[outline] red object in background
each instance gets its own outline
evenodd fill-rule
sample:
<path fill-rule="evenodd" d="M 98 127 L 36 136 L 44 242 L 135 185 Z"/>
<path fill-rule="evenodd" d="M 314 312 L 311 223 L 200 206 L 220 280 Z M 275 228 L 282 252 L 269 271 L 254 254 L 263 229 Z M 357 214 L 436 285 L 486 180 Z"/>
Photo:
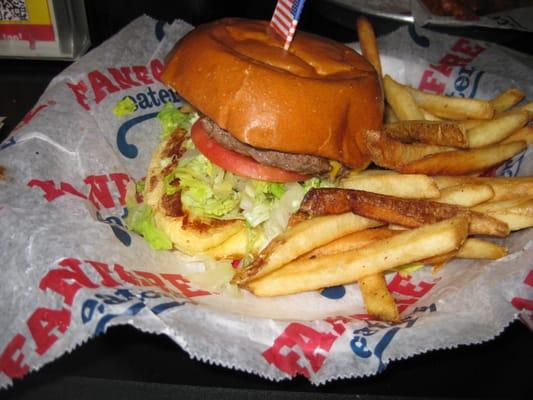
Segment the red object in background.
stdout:
<path fill-rule="evenodd" d="M 31 43 L 37 41 L 55 41 L 55 36 L 53 26 L 48 24 L 2 24 L 0 27 L 0 40 L 17 40 L 28 41 Z"/>

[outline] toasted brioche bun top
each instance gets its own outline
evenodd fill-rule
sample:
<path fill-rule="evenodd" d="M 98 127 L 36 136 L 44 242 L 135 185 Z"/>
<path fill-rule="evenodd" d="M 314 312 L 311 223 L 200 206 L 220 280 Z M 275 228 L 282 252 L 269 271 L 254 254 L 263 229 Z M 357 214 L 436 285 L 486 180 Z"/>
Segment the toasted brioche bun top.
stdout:
<path fill-rule="evenodd" d="M 265 21 L 234 19 L 225 19 L 200 26 L 181 39 L 169 55 L 162 76 L 162 81 L 177 91 L 180 96 L 241 141 L 255 147 L 295 153 L 310 154 L 336 160 L 350 167 L 360 167 L 369 163 L 365 151 L 363 133 L 366 129 L 379 129 L 382 121 L 383 99 L 381 87 L 375 69 L 357 52 L 339 43 L 307 33 L 297 32 L 288 51 L 283 49 L 283 41 L 277 37 Z"/>

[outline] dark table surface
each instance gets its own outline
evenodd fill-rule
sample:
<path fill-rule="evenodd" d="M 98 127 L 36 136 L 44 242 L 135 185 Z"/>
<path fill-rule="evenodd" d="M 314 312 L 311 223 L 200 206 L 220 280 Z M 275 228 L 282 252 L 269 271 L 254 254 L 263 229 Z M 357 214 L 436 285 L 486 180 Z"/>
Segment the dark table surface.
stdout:
<path fill-rule="evenodd" d="M 167 337 L 146 334 L 129 327 L 116 327 L 48 365 L 18 381 L 9 390 L 0 392 L 1 398 L 42 399 L 63 397 L 72 398 L 194 398 L 246 399 L 251 398 L 293 399 L 308 398 L 353 398 L 355 394 L 362 399 L 417 398 L 526 398 L 532 377 L 531 361 L 533 357 L 532 334 L 521 322 L 515 322 L 494 340 L 483 344 L 433 352 L 391 363 L 383 373 L 374 377 L 338 381 L 319 387 L 312 386 L 303 378 L 276 383 L 245 373 L 203 363 L 192 359 Z M 168 11 L 168 2 L 154 1 L 150 9 L 141 1 L 128 2 L 129 7 L 125 9 L 125 0 L 111 2 L 104 9 L 101 1 L 86 2 L 92 41 L 96 46 L 141 13 L 147 13 L 159 19 L 183 18 L 195 24 L 225 16 L 237 16 L 268 19 L 275 2 L 267 1 L 252 5 L 239 1 L 231 1 L 223 7 L 215 1 L 175 2 L 173 11 Z M 0 129 L 0 140 L 4 138 L 38 99 L 51 79 L 70 64 L 64 61 L 42 61 L 0 60 L 0 116 L 8 116 L 4 127 Z M 328 36 L 340 41 L 355 41 L 356 37 L 352 27 L 356 14 L 325 2 L 309 0 L 301 20 L 302 29 Z M 531 34 L 471 29 L 455 33 L 500 43 L 531 54 Z M 371 18 L 378 35 L 390 32 L 398 27 L 399 23 L 377 18 Z"/>

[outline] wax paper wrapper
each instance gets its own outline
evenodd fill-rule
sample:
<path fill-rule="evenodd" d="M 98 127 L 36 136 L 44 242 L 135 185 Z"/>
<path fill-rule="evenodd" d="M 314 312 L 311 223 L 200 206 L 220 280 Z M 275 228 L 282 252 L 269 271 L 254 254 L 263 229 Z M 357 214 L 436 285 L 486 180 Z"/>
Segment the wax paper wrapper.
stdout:
<path fill-rule="evenodd" d="M 523 321 L 531 323 L 531 282 L 532 230 L 523 230 L 502 241 L 510 248 L 509 256 L 494 262 L 454 261 L 434 275 L 427 268 L 408 276 L 389 274 L 387 279 L 401 311 L 403 322 L 394 324 L 368 320 L 357 285 L 340 286 L 317 292 L 274 298 L 256 298 L 248 293 L 218 293 L 193 285 L 187 277 L 205 267 L 203 261 L 172 252 L 152 250 L 141 237 L 124 229 L 125 194 L 128 183 L 144 177 L 153 150 L 159 141 L 160 127 L 156 115 L 164 102 L 180 103 L 178 95 L 158 82 L 165 56 L 179 38 L 193 27 L 181 21 L 165 25 L 146 16 L 140 18 L 57 76 L 25 119 L 0 146 L 0 248 L 2 253 L 0 360 L 0 386 L 4 386 L 66 353 L 113 325 L 129 324 L 144 331 L 167 335 L 195 359 L 250 372 L 272 380 L 286 379 L 301 373 L 316 385 L 343 377 L 360 377 L 378 373 L 391 362 L 427 351 L 483 342 L 496 336 L 522 312 Z M 427 90 L 463 96 L 486 98 L 512 86 L 520 87 L 532 100 L 531 59 L 485 43 L 404 28 L 380 40 L 384 70 L 399 80 Z M 532 175 L 533 162 L 529 151 L 506 163 L 498 172 L 508 175 Z M 120 119 L 111 112 L 115 104 L 128 95 L 138 106 L 134 113 Z M 465 61 L 457 66 L 444 62 L 450 53 Z"/>

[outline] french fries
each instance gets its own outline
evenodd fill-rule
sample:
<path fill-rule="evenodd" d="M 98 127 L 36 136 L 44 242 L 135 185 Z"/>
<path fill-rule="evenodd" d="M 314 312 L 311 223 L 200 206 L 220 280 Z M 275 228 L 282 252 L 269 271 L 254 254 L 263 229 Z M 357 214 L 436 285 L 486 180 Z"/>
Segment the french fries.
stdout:
<path fill-rule="evenodd" d="M 461 247 L 468 233 L 468 218 L 459 216 L 454 218 L 399 233 L 392 237 L 376 241 L 361 248 L 336 254 L 291 262 L 283 267 L 267 275 L 249 282 L 247 286 L 253 293 L 259 296 L 272 296 L 283 295 L 324 288 L 325 287 L 353 283 L 367 276 L 377 274 L 395 267 L 456 250 Z"/>
<path fill-rule="evenodd" d="M 459 176 L 433 176 L 432 178 L 441 191 L 447 187 L 465 184 L 485 184 L 490 185 L 494 192 L 494 195 L 491 201 L 507 200 L 517 198 L 533 197 L 533 177 L 528 176 L 524 177 L 481 177 Z"/>
<path fill-rule="evenodd" d="M 383 126 L 383 133 L 393 139 L 409 143 L 416 141 L 424 143 L 442 146 L 450 146 L 464 148 L 469 147 L 469 136 L 467 136 L 466 130 L 458 124 L 453 122 L 435 121 L 403 121 L 395 123 L 387 124 Z"/>
<path fill-rule="evenodd" d="M 439 117 L 456 120 L 471 119 L 489 119 L 493 117 L 494 113 L 494 106 L 488 101 L 484 100 L 456 97 L 443 96 L 428 93 L 409 87 L 408 89 L 416 103 L 420 107 Z"/>
<path fill-rule="evenodd" d="M 492 120 L 480 124 L 467 131 L 469 145 L 474 148 L 488 145 L 500 142 L 509 136 L 514 132 L 525 125 L 528 120 L 528 113 L 524 111 L 516 111 L 499 116 Z"/>
<path fill-rule="evenodd" d="M 376 39 L 373 28 L 368 19 L 364 16 L 360 16 L 357 20 L 356 24 L 358 36 L 363 56 L 372 64 L 379 76 L 382 76 L 382 71 L 380 58 L 377 44 Z"/>
<path fill-rule="evenodd" d="M 477 211 L 483 213 L 506 223 L 509 227 L 511 231 L 515 231 L 533 226 L 533 197 L 527 197 L 523 198 L 518 198 L 507 200 L 498 201 L 481 204 L 473 208 Z"/>
<path fill-rule="evenodd" d="M 330 215 L 303 221 L 289 229 L 274 239 L 260 255 L 247 267 L 239 271 L 234 277 L 232 282 L 236 284 L 242 284 L 249 280 L 263 276 L 279 268 L 302 255 L 316 248 L 348 234 L 354 232 L 381 225 L 380 222 L 369 219 L 350 213 L 345 213 L 338 215 Z"/>
<path fill-rule="evenodd" d="M 475 238 L 467 238 L 462 247 L 458 251 L 456 255 L 457 258 L 477 259 L 498 259 L 503 257 L 507 255 L 508 253 L 507 249 L 504 247 L 486 240 Z"/>
<path fill-rule="evenodd" d="M 364 133 L 367 153 L 375 165 L 389 170 L 352 171 L 341 180 L 339 189 L 311 189 L 304 198 L 299 211 L 291 219 L 289 229 L 273 241 L 250 266 L 238 272 L 233 281 L 258 296 L 279 296 L 344 284 L 358 283 L 368 314 L 374 318 L 391 321 L 401 321 L 393 296 L 387 288 L 385 272 L 415 262 L 432 265 L 434 273 L 452 258 L 461 258 L 494 260 L 507 256 L 507 247 L 471 235 L 507 236 L 513 231 L 533 226 L 533 177 L 480 177 L 474 176 L 499 165 L 524 151 L 533 141 L 533 126 L 528 123 L 533 116 L 533 101 L 519 106 L 525 95 L 520 89 L 512 88 L 489 100 L 454 97 L 427 93 L 400 83 L 383 73 L 374 31 L 365 16 L 357 19 L 357 30 L 362 52 L 381 77 L 385 96 L 384 123 L 382 130 L 370 130 Z"/>
<path fill-rule="evenodd" d="M 429 177 L 424 175 L 404 174 L 406 175 L 382 174 L 371 175 L 365 174 L 358 174 L 343 179 L 340 184 L 342 188 L 359 190 L 404 198 L 420 199 L 423 198 L 436 198 L 443 195 L 434 181 Z"/>
<path fill-rule="evenodd" d="M 507 143 L 515 141 L 525 141 L 530 146 L 533 142 L 533 126 L 528 125 L 516 131 L 509 136 L 500 143 Z"/>
<path fill-rule="evenodd" d="M 389 168 L 397 170 L 401 167 L 420 160 L 427 156 L 450 151 L 454 151 L 454 149 L 449 147 L 416 143 L 414 144 L 405 144 L 399 141 L 390 138 L 384 132 L 376 130 L 367 130 L 364 135 L 368 151 L 373 162 L 380 167 Z"/>
<path fill-rule="evenodd" d="M 370 275 L 359 279 L 358 283 L 363 299 L 367 313 L 377 319 L 396 322 L 400 321 L 400 315 L 394 299 L 387 287 L 387 284 L 383 273 L 377 273 L 379 274 Z"/>
<path fill-rule="evenodd" d="M 449 151 L 436 154 L 430 154 L 423 158 L 396 168 L 400 172 L 405 173 L 416 174 L 423 173 L 429 175 L 465 175 L 484 171 L 500 164 L 523 151 L 527 148 L 526 142 L 522 141 L 497 144 L 469 150 L 463 150 Z"/>
<path fill-rule="evenodd" d="M 519 89 L 513 88 L 502 93 L 489 101 L 494 109 L 495 113 L 498 114 L 508 110 L 509 109 L 520 102 L 525 96 L 523 92 Z"/>
<path fill-rule="evenodd" d="M 385 96 L 388 103 L 397 117 L 401 120 L 423 120 L 424 117 L 410 92 L 402 85 L 393 80 L 389 75 L 384 75 L 383 82 L 385 92 Z"/>
<path fill-rule="evenodd" d="M 472 207 L 481 203 L 488 201 L 494 197 L 494 191 L 489 184 L 479 183 L 473 183 L 469 184 L 461 184 L 454 186 L 450 186 L 441 190 L 440 193 L 440 197 L 436 201 L 438 202 L 457 205 L 465 207 Z"/>
<path fill-rule="evenodd" d="M 349 211 L 368 218 L 390 224 L 395 224 L 411 228 L 433 223 L 459 215 L 465 216 L 470 222 L 470 233 L 504 237 L 509 234 L 509 229 L 506 224 L 497 219 L 464 207 L 440 203 L 423 199 L 412 200 L 362 191 L 330 188 L 311 189 L 306 195 L 301 204 L 299 212 L 312 216 L 316 216 L 345 213 Z"/>

